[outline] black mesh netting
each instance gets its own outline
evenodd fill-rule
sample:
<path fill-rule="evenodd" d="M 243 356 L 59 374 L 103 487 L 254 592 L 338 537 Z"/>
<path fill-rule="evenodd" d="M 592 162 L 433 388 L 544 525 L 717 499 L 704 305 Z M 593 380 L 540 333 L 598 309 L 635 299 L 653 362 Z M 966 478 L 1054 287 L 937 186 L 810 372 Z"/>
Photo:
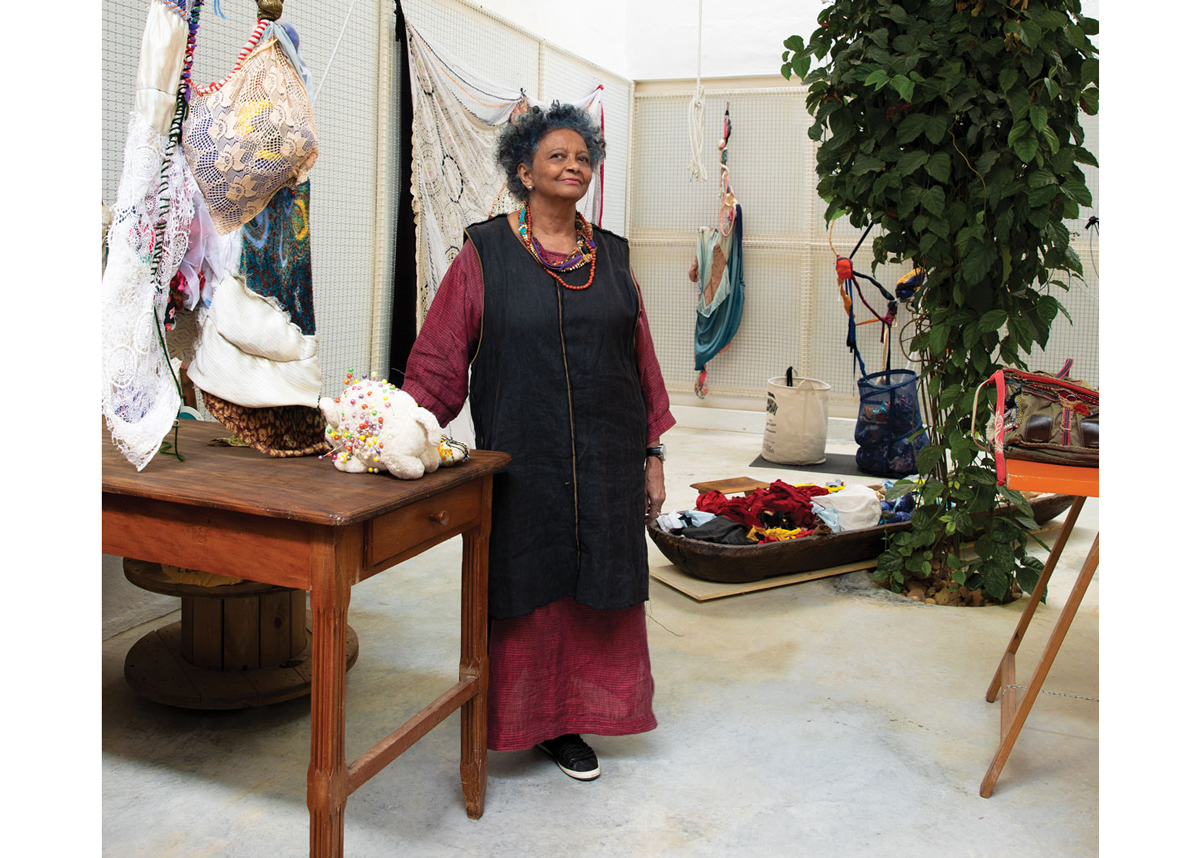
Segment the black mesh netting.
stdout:
<path fill-rule="evenodd" d="M 868 375 L 858 381 L 860 404 L 854 437 L 859 446 L 855 462 L 861 471 L 878 476 L 905 476 L 917 473 L 916 454 L 929 443 L 920 414 L 916 374 L 910 370 L 895 369 Z"/>

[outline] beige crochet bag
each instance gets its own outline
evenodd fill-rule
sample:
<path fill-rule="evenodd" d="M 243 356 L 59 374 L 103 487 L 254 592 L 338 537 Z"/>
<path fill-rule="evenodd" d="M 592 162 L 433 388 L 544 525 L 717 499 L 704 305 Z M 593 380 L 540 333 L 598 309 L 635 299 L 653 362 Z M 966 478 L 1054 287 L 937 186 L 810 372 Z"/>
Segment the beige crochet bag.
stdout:
<path fill-rule="evenodd" d="M 261 20 L 234 69 L 222 82 L 195 91 L 182 130 L 183 150 L 219 233 L 229 233 L 254 219 L 280 188 L 304 182 L 318 155 L 317 137 L 312 108 L 304 84 L 274 36 L 258 42 L 269 22 Z"/>

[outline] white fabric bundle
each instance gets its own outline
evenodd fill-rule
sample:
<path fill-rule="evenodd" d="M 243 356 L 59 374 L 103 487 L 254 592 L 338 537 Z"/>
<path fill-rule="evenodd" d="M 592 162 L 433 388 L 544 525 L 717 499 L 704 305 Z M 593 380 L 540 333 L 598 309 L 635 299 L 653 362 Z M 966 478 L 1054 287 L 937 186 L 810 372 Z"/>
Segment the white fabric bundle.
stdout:
<path fill-rule="evenodd" d="M 319 338 L 315 335 L 305 335 L 274 302 L 249 290 L 240 276 L 230 275 L 221 280 L 214 292 L 212 303 L 202 324 L 200 342 L 188 371 L 189 377 L 199 389 L 245 408 L 291 405 L 315 406 L 320 396 L 321 374 L 317 353 Z"/>
<path fill-rule="evenodd" d="M 875 526 L 879 523 L 881 515 L 881 504 L 875 491 L 866 485 L 852 484 L 836 492 L 812 498 L 814 510 L 822 520 L 826 522 L 835 533 Z"/>

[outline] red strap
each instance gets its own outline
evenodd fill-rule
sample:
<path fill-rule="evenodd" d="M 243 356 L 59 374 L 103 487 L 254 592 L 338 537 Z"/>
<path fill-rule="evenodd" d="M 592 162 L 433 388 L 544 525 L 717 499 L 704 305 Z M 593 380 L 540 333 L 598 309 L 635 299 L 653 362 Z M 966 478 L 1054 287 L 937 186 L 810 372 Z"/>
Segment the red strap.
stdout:
<path fill-rule="evenodd" d="M 1007 480 L 1007 471 L 1003 443 L 1003 423 L 1006 394 L 1004 372 L 1003 370 L 997 370 L 990 379 L 995 382 L 997 390 L 996 417 L 995 422 L 995 435 L 993 439 L 993 455 L 996 463 L 997 483 L 1003 486 Z"/>

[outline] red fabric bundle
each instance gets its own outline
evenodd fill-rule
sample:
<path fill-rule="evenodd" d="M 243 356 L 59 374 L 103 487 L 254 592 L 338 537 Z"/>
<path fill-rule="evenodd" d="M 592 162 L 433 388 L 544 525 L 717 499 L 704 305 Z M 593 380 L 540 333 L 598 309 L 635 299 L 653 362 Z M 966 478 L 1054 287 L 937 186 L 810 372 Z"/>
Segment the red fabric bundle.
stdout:
<path fill-rule="evenodd" d="M 792 486 L 781 480 L 777 480 L 767 487 L 753 490 L 740 497 L 729 497 L 717 491 L 711 491 L 698 496 L 695 509 L 726 517 L 748 528 L 764 526 L 765 522 L 760 516 L 764 513 L 782 513 L 797 527 L 813 528 L 821 521 L 812 511 L 811 497 L 828 495 L 828 488 L 809 485 L 805 486 Z"/>

